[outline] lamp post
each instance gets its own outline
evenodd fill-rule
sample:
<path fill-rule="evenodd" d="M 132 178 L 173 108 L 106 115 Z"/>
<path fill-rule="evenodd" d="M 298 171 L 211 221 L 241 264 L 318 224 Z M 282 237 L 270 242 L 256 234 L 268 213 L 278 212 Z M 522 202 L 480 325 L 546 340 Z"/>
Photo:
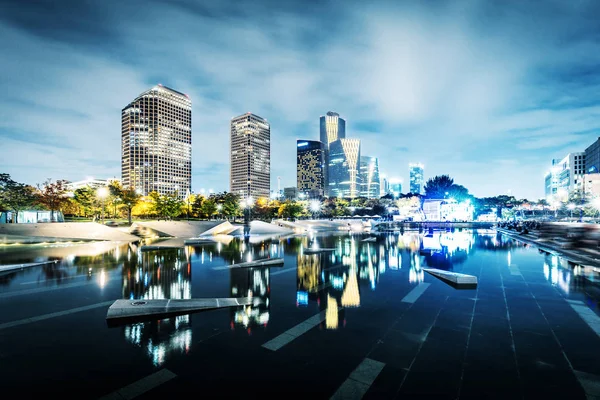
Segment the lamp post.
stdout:
<path fill-rule="evenodd" d="M 312 211 L 312 216 L 314 220 L 315 218 L 315 214 L 319 212 L 321 207 L 321 203 L 317 200 L 311 200 L 309 206 L 311 213 Z"/>
<path fill-rule="evenodd" d="M 118 197 L 115 197 L 117 198 L 113 199 L 114 211 L 114 217 L 116 220 L 117 216 L 117 204 L 122 200 Z"/>
<path fill-rule="evenodd" d="M 571 216 L 571 220 L 573 217 L 573 211 L 575 208 L 576 207 L 575 204 L 571 203 L 566 207 L 570 210 Z"/>
<path fill-rule="evenodd" d="M 97 196 L 101 199 L 102 203 L 102 211 L 101 218 L 102 224 L 104 224 L 105 210 L 105 199 L 108 195 L 108 188 L 106 187 L 102 187 L 97 190 Z"/>
<path fill-rule="evenodd" d="M 222 204 L 217 204 L 216 206 L 217 212 L 218 210 L 219 219 L 223 219 L 221 217 L 221 212 L 223 207 Z"/>

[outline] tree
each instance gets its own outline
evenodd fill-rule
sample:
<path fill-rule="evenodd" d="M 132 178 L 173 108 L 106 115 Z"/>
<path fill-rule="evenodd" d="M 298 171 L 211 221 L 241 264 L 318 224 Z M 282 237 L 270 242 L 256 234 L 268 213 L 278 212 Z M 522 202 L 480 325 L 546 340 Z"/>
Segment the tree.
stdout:
<path fill-rule="evenodd" d="M 303 208 L 301 204 L 295 201 L 288 201 L 280 205 L 278 212 L 278 216 L 282 218 L 295 218 L 301 215 L 303 211 Z"/>
<path fill-rule="evenodd" d="M 109 192 L 112 198 L 112 203 L 116 205 L 122 205 L 126 209 L 128 217 L 128 222 L 131 226 L 132 222 L 132 211 L 136 205 L 140 202 L 142 196 L 133 188 L 123 188 L 121 184 L 117 181 L 113 181 L 109 183 Z"/>
<path fill-rule="evenodd" d="M 67 181 L 63 180 L 57 180 L 54 182 L 49 178 L 42 184 L 38 184 L 38 201 L 51 211 L 51 222 L 56 222 L 55 211 L 58 211 L 64 203 L 68 201 L 68 197 L 66 197 L 67 187 Z"/>
<path fill-rule="evenodd" d="M 119 194 L 120 202 L 125 208 L 127 212 L 128 218 L 128 222 L 131 226 L 132 220 L 132 211 L 134 207 L 138 204 L 141 198 L 140 194 L 139 194 L 133 189 L 129 188 L 127 189 L 122 189 Z"/>
<path fill-rule="evenodd" d="M 97 200 L 96 191 L 89 186 L 76 189 L 73 194 L 73 199 L 75 203 L 79 205 L 85 217 L 94 212 L 94 209 L 97 204 Z"/>
<path fill-rule="evenodd" d="M 217 208 L 215 199 L 211 196 L 204 200 L 202 204 L 200 209 L 200 213 L 210 219 L 216 212 Z"/>
<path fill-rule="evenodd" d="M 16 224 L 18 221 L 18 213 L 23 210 L 35 204 L 37 198 L 35 193 L 35 189 L 28 185 L 21 183 L 19 183 L 11 179 L 9 174 L 2 173 L 0 176 L 0 203 L 7 209 L 13 211 L 15 215 L 14 220 Z"/>
<path fill-rule="evenodd" d="M 171 194 L 161 195 L 157 192 L 153 192 L 148 195 L 151 199 L 153 205 L 153 209 L 159 217 L 173 218 L 179 216 L 181 213 L 181 209 L 184 203 L 183 200 L 179 199 L 176 194 Z"/>
<path fill-rule="evenodd" d="M 443 199 L 447 197 L 446 193 L 450 193 L 454 184 L 454 180 L 447 175 L 441 175 L 429 179 L 425 185 L 425 189 L 426 197 L 432 199 Z"/>
<path fill-rule="evenodd" d="M 220 204 L 222 208 L 221 212 L 224 216 L 228 218 L 232 217 L 235 222 L 235 217 L 242 215 L 242 211 L 240 205 L 240 196 L 232 193 L 226 192 L 221 193 L 213 195 L 217 204 Z"/>

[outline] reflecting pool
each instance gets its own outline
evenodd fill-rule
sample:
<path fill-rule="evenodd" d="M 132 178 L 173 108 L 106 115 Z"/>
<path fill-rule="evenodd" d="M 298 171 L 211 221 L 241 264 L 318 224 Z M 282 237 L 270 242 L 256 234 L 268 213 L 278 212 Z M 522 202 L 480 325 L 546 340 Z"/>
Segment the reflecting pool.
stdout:
<path fill-rule="evenodd" d="M 558 255 L 545 253 L 490 230 L 410 231 L 372 236 L 346 233 L 306 235 L 285 238 L 265 237 L 238 238 L 182 248 L 143 251 L 139 245 L 102 242 L 0 247 L 1 265 L 58 260 L 56 263 L 0 274 L 0 383 L 26 397 L 40 394 L 92 399 L 112 393 L 166 368 L 178 378 L 154 386 L 139 398 L 189 393 L 220 393 L 225 397 L 286 395 L 293 386 L 295 394 L 328 398 L 347 389 L 344 384 L 364 361 L 379 363 L 379 373 L 362 383 L 355 395 L 379 398 L 432 396 L 436 398 L 529 397 L 542 394 L 586 398 L 579 372 L 600 377 L 600 339 L 594 329 L 600 295 L 597 268 L 570 264 Z M 116 299 L 144 300 L 250 296 L 260 298 L 259 304 L 159 319 L 109 328 L 105 321 L 107 307 Z M 428 267 L 478 276 L 478 289 L 457 290 L 425 272 Z M 222 268 L 228 265 L 267 258 L 284 258 L 284 266 L 268 268 Z M 306 254 L 304 248 L 334 250 Z M 276 351 L 262 345 L 278 342 Z M 244 373 L 231 375 L 232 368 Z"/>

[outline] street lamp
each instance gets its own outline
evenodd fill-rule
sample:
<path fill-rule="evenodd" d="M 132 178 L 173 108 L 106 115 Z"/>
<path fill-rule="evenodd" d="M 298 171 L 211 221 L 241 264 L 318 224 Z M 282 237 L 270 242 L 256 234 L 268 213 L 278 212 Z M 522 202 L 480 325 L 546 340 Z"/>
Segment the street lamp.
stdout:
<path fill-rule="evenodd" d="M 216 207 L 217 210 L 219 215 L 219 219 L 221 219 L 221 212 L 223 207 L 222 204 L 217 204 Z"/>
<path fill-rule="evenodd" d="M 117 196 L 114 200 L 113 198 L 114 212 L 114 216 L 116 220 L 117 217 L 117 204 L 122 200 L 118 197 Z"/>
<path fill-rule="evenodd" d="M 97 190 L 97 195 L 102 201 L 102 213 L 101 218 L 102 220 L 102 224 L 104 224 L 105 208 L 105 198 L 108 196 L 109 192 L 107 187 L 102 187 Z"/>
<path fill-rule="evenodd" d="M 569 204 L 568 204 L 567 208 L 570 210 L 571 214 L 571 220 L 573 217 L 573 211 L 575 208 L 576 207 L 575 204 L 571 203 Z"/>
<path fill-rule="evenodd" d="M 317 213 L 320 211 L 321 205 L 320 201 L 316 200 L 311 200 L 309 206 L 310 209 L 313 214 L 313 220 L 315 217 L 315 213 Z"/>

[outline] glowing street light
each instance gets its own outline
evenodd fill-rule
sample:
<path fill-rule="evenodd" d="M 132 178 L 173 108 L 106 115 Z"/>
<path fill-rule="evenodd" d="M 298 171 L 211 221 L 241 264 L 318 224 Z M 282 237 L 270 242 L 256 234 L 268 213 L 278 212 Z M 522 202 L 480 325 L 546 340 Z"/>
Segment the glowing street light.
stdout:
<path fill-rule="evenodd" d="M 319 212 L 321 208 L 321 204 L 320 201 L 316 200 L 311 200 L 309 204 L 309 207 L 311 211 L 313 214 L 313 220 L 314 218 L 314 214 Z"/>
<path fill-rule="evenodd" d="M 217 210 L 219 215 L 219 218 L 221 218 L 221 214 L 223 206 L 221 205 L 223 204 L 217 204 L 216 207 Z"/>
<path fill-rule="evenodd" d="M 107 187 L 102 187 L 97 190 L 97 195 L 102 201 L 102 213 L 101 218 L 102 220 L 102 224 L 104 224 L 105 212 L 105 200 L 109 193 L 109 191 Z"/>
<path fill-rule="evenodd" d="M 571 203 L 567 205 L 567 207 L 571 212 L 571 218 L 573 218 L 573 211 L 575 208 L 576 207 L 575 204 Z"/>

